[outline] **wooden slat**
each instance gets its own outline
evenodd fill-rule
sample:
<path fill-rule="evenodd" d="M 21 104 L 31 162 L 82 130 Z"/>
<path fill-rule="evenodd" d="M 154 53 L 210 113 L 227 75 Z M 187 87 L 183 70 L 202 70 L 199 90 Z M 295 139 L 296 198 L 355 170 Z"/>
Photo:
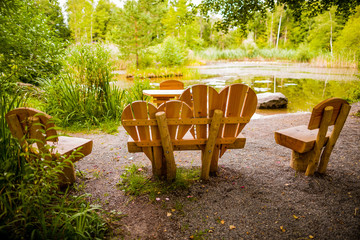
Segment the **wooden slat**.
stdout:
<path fill-rule="evenodd" d="M 246 94 L 249 87 L 243 84 L 234 84 L 230 86 L 229 94 L 227 106 L 226 117 L 236 117 L 240 116 L 241 111 L 243 107 L 243 102 L 244 104 Z M 226 137 L 235 137 L 238 125 L 239 124 L 225 124 L 223 132 L 223 136 Z M 225 153 L 226 149 L 226 145 L 222 145 L 221 148 L 220 157 Z"/>
<path fill-rule="evenodd" d="M 179 99 L 187 104 L 189 104 L 187 105 L 191 108 L 193 108 L 193 104 L 191 92 L 191 87 L 188 88 L 181 94 Z"/>
<path fill-rule="evenodd" d="M 200 150 L 204 148 L 206 144 L 206 140 L 196 140 L 197 141 L 202 141 L 200 143 L 196 142 L 196 144 L 192 144 L 194 140 L 184 140 L 180 141 L 181 145 L 177 144 L 177 140 L 174 141 L 172 141 L 173 145 L 173 151 L 177 151 L 190 150 L 188 151 Z M 246 138 L 241 134 L 237 137 L 233 143 L 228 145 L 227 149 L 239 149 L 244 147 L 246 142 Z M 137 143 L 130 140 L 127 142 L 128 150 L 128 151 L 132 153 L 137 152 L 142 152 L 142 147 L 137 146 Z M 157 144 L 161 145 L 161 141 Z M 219 142 L 215 143 L 218 144 L 218 143 Z"/>
<path fill-rule="evenodd" d="M 167 119 L 167 124 L 170 125 L 183 125 L 202 124 L 210 124 L 211 122 L 211 118 L 181 118 L 179 119 Z M 130 120 L 122 120 L 122 125 L 125 126 L 156 126 L 157 124 L 156 120 L 152 119 L 134 119 Z M 221 124 L 228 123 L 247 123 L 251 120 L 250 119 L 249 117 L 230 117 L 221 119 Z M 159 107 L 160 111 L 166 109 L 163 107 Z"/>
<path fill-rule="evenodd" d="M 191 109 L 186 103 L 182 102 L 181 113 L 181 119 L 184 120 L 191 120 L 192 116 L 193 118 L 193 113 Z M 193 125 L 189 124 L 180 124 L 178 128 L 177 139 L 182 139 L 187 132 L 191 127 Z"/>
<path fill-rule="evenodd" d="M 153 152 L 152 173 L 156 176 L 160 177 L 167 172 L 164 168 L 163 159 L 163 153 L 162 148 L 159 144 L 159 146 L 155 146 L 152 148 Z M 156 141 L 160 140 L 160 135 L 159 130 L 157 124 L 151 126 L 151 135 L 152 141 Z M 148 105 L 149 118 L 153 120 L 151 121 L 156 121 L 156 117 L 155 115 L 157 111 L 156 107 L 150 103 Z"/>
<path fill-rule="evenodd" d="M 166 118 L 172 118 L 179 119 L 180 115 L 180 111 L 182 106 L 182 102 L 180 101 L 169 101 L 165 103 L 166 109 Z M 178 126 L 179 125 L 172 125 L 168 126 L 171 140 L 172 139 L 175 139 Z"/>
<path fill-rule="evenodd" d="M 10 114 L 5 116 L 10 130 L 13 136 L 19 140 L 21 147 L 24 147 L 25 142 L 23 138 L 24 136 L 24 131 L 22 127 L 16 114 Z"/>
<path fill-rule="evenodd" d="M 147 102 L 143 101 L 137 101 L 132 103 L 132 107 L 133 113 L 135 119 L 148 119 Z M 137 126 L 139 137 L 141 141 L 146 141 L 150 140 L 150 137 L 149 126 Z M 151 161 L 153 162 L 152 148 L 146 148 L 145 147 L 144 152 Z"/>
<path fill-rule="evenodd" d="M 207 102 L 208 104 L 207 95 L 207 87 L 206 85 L 202 85 L 198 84 L 200 85 L 194 85 L 192 88 L 193 101 L 194 107 L 193 106 L 194 117 L 197 118 L 206 118 L 208 113 Z M 207 136 L 207 126 L 196 125 L 195 128 L 196 134 L 196 138 L 206 138 Z"/>
<path fill-rule="evenodd" d="M 171 139 L 170 135 L 166 121 L 166 116 L 164 112 L 159 112 L 155 114 L 155 115 L 158 122 L 159 130 L 161 138 L 161 142 L 163 149 L 164 154 L 166 161 L 166 170 L 167 180 L 172 180 L 176 178 L 176 167 Z"/>
<path fill-rule="evenodd" d="M 256 110 L 257 104 L 257 97 L 255 92 L 249 87 L 247 91 L 247 92 L 243 109 L 242 110 L 241 117 L 244 117 L 249 119 L 252 117 Z M 242 131 L 246 124 L 247 123 L 240 123 L 239 125 L 235 136 L 237 136 Z"/>
<path fill-rule="evenodd" d="M 184 87 L 184 86 L 183 82 L 176 80 L 167 80 L 160 83 L 160 89 L 183 89 Z"/>
<path fill-rule="evenodd" d="M 320 163 L 318 168 L 318 172 L 323 173 L 325 173 L 329 160 L 332 151 L 338 138 L 346 120 L 349 113 L 351 107 L 347 104 L 343 104 L 334 126 L 334 128 L 322 154 L 321 157 Z"/>
<path fill-rule="evenodd" d="M 322 116 L 323 116 L 323 110 L 328 106 L 332 106 L 334 110 L 333 109 L 333 113 L 331 117 L 330 126 L 334 124 L 339 113 L 341 108 L 342 104 L 349 104 L 345 100 L 338 98 L 331 98 L 326 100 L 325 100 L 320 103 L 313 108 L 312 114 L 309 123 L 308 127 L 310 130 L 313 129 L 319 128 Z"/>
<path fill-rule="evenodd" d="M 209 179 L 209 175 L 212 156 L 213 155 L 213 151 L 216 141 L 216 137 L 217 137 L 220 125 L 220 121 L 224 113 L 220 110 L 215 110 L 214 113 L 209 131 L 209 135 L 208 140 L 206 144 L 204 153 L 202 154 L 202 158 L 201 179 L 203 180 L 207 180 Z"/>
<path fill-rule="evenodd" d="M 171 142 L 175 145 L 179 145 L 196 144 L 202 145 L 206 143 L 208 139 L 182 139 L 178 140 L 173 138 Z M 142 147 L 157 146 L 161 146 L 161 142 L 160 140 L 142 141 L 133 141 L 129 140 L 129 141 L 134 142 L 137 146 Z M 216 144 L 232 144 L 237 139 L 234 137 L 230 137 L 232 138 L 224 138 L 216 139 Z"/>
<path fill-rule="evenodd" d="M 131 108 L 131 104 L 127 105 L 123 111 L 121 119 L 122 122 L 127 121 L 134 120 Z M 123 123 L 124 128 L 134 140 L 139 140 L 137 130 L 135 126 L 137 125 L 124 125 Z"/>

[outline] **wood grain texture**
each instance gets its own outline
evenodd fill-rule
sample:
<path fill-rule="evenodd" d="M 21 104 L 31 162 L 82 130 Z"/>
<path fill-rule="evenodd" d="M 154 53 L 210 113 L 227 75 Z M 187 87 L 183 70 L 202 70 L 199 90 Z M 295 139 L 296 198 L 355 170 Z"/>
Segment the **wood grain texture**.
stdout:
<path fill-rule="evenodd" d="M 308 126 L 309 129 L 315 129 L 320 127 L 320 125 L 323 114 L 324 109 L 328 106 L 332 106 L 334 110 L 333 111 L 329 125 L 334 125 L 338 115 L 339 115 L 341 107 L 344 104 L 349 105 L 348 102 L 342 99 L 338 98 L 331 98 L 323 101 L 314 107 L 312 113 Z"/>
<path fill-rule="evenodd" d="M 169 89 L 167 90 L 183 89 L 184 87 L 184 86 L 183 82 L 182 82 L 178 80 L 167 80 L 160 83 L 160 89 L 162 90 Z"/>
<path fill-rule="evenodd" d="M 152 149 L 153 154 L 152 169 L 153 175 L 160 177 L 167 173 L 165 168 L 167 166 L 162 162 L 165 162 L 162 148 L 161 146 L 154 146 Z M 151 129 L 151 137 L 152 141 L 161 140 L 160 135 L 158 127 L 158 125 L 152 125 L 150 129 Z M 156 120 L 156 118 L 155 114 L 156 114 L 158 110 L 153 104 L 149 103 L 148 102 L 148 107 L 149 119 L 152 120 Z"/>
<path fill-rule="evenodd" d="M 125 120 L 133 120 L 134 118 L 132 113 L 131 104 L 129 104 L 124 108 L 121 119 L 122 121 Z M 123 126 L 124 128 L 134 140 L 138 141 L 139 139 L 137 131 L 137 128 L 134 126 Z"/>

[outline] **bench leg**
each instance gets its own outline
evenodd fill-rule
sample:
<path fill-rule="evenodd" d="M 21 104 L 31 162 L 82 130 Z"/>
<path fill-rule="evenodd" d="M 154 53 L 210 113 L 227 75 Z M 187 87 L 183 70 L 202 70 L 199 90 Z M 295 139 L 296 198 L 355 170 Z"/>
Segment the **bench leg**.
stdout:
<path fill-rule="evenodd" d="M 292 153 L 290 163 L 290 165 L 294 170 L 299 171 L 306 171 L 309 161 L 310 160 L 312 156 L 312 152 L 300 153 L 293 150 Z"/>
<path fill-rule="evenodd" d="M 214 149 L 211 161 L 210 170 L 210 175 L 215 176 L 217 175 L 218 169 L 218 162 L 220 149 L 220 145 L 216 145 L 215 144 Z"/>
<path fill-rule="evenodd" d="M 63 170 L 63 174 L 62 172 L 59 176 L 60 180 L 60 185 L 62 186 L 72 184 L 75 182 L 76 178 L 74 165 L 70 163 L 66 163 L 66 165 Z"/>

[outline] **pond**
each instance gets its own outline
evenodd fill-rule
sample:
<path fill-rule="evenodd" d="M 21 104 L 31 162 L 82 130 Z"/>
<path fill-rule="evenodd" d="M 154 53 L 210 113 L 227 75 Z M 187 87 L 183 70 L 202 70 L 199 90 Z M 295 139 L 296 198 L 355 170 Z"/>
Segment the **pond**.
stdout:
<path fill-rule="evenodd" d="M 327 98 L 334 97 L 347 98 L 350 91 L 360 87 L 360 81 L 357 76 L 358 72 L 356 69 L 336 68 L 327 68 L 311 67 L 307 64 L 280 63 L 274 62 L 222 62 L 192 68 L 200 73 L 203 79 L 184 80 L 185 87 L 200 83 L 212 86 L 219 90 L 225 86 L 234 83 L 244 83 L 254 89 L 256 93 L 275 92 L 281 92 L 287 97 L 289 101 L 287 109 L 277 110 L 258 110 L 257 113 L 262 114 L 292 113 L 295 112 L 309 112 L 318 103 Z M 165 79 L 150 80 L 155 84 Z"/>

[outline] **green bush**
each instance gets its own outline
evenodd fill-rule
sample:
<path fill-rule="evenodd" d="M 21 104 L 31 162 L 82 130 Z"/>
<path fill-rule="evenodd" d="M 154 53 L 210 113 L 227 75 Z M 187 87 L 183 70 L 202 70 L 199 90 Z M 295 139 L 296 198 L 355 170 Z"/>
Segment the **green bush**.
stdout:
<path fill-rule="evenodd" d="M 161 62 L 162 65 L 166 67 L 178 66 L 182 66 L 185 62 L 185 57 L 186 55 L 184 50 L 183 50 L 181 45 L 176 38 L 171 37 L 167 37 L 164 41 L 161 46 L 161 49 L 159 54 L 159 58 Z"/>
<path fill-rule="evenodd" d="M 78 44 L 68 51 L 64 71 L 61 75 L 44 83 L 46 107 L 45 110 L 48 114 L 55 116 L 61 120 L 62 126 L 67 126 L 76 125 L 84 127 L 88 127 L 93 125 L 98 126 L 101 122 L 110 120 L 119 121 L 121 116 L 124 105 L 124 91 L 120 89 L 112 82 L 114 77 L 112 72 L 114 63 L 111 58 L 110 52 L 103 44 Z"/>
<path fill-rule="evenodd" d="M 301 44 L 298 48 L 296 52 L 295 58 L 297 61 L 304 62 L 309 62 L 313 56 L 308 46 L 304 44 Z"/>
<path fill-rule="evenodd" d="M 11 97 L 0 89 L 0 170 L 0 239 L 83 239 L 104 238 L 107 233 L 107 225 L 102 219 L 99 214 L 100 209 L 86 201 L 88 195 L 70 196 L 66 190 L 65 194 L 58 189 L 59 178 L 59 174 L 70 160 L 72 156 L 65 158 L 53 157 L 47 153 L 34 154 L 28 150 L 30 148 L 21 148 L 17 140 L 12 137 L 8 128 L 4 117 L 6 113 L 12 109 L 21 105 L 24 101 L 23 95 L 17 94 Z M 27 142 L 31 143 L 35 140 L 24 138 Z M 48 145 L 46 149 L 51 149 Z"/>

